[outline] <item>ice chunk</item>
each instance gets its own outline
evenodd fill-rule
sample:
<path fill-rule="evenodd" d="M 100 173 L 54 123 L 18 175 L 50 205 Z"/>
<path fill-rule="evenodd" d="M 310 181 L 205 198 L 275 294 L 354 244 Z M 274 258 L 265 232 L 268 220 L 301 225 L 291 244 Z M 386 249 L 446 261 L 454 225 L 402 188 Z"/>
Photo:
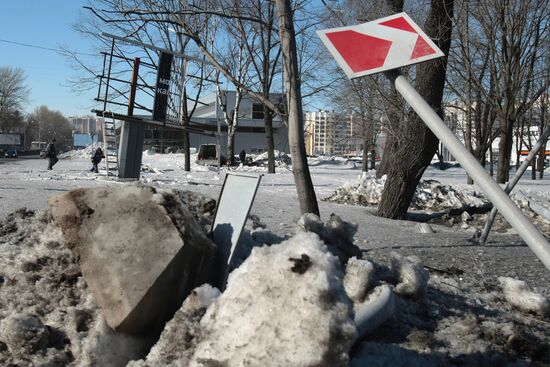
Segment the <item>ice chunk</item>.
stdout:
<path fill-rule="evenodd" d="M 349 297 L 355 302 L 359 302 L 363 300 L 367 291 L 374 283 L 374 267 L 372 263 L 366 260 L 357 259 L 356 257 L 349 258 L 346 268 L 346 272 L 344 280 L 344 287 Z"/>
<path fill-rule="evenodd" d="M 548 300 L 542 295 L 531 291 L 526 283 L 526 282 L 516 279 L 508 277 L 499 277 L 498 279 L 502 287 L 506 301 L 521 311 L 542 314 L 547 314 L 550 310 L 550 305 Z"/>
<path fill-rule="evenodd" d="M 399 282 L 396 287 L 396 292 L 401 295 L 414 297 L 423 295 L 426 293 L 429 276 L 428 271 L 423 268 L 420 259 L 415 256 L 404 257 L 396 252 L 391 252 L 391 265 L 392 271 L 396 276 Z"/>

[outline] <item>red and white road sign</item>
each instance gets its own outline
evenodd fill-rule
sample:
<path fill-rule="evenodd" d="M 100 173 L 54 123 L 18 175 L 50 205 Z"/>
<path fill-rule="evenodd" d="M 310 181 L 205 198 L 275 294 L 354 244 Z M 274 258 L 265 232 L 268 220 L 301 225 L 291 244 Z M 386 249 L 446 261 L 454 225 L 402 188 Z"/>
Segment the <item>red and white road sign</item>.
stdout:
<path fill-rule="evenodd" d="M 444 56 L 444 54 L 406 13 L 399 13 L 394 15 L 358 25 L 316 31 L 317 33 L 334 58 L 349 78 L 355 78 L 425 61 Z"/>

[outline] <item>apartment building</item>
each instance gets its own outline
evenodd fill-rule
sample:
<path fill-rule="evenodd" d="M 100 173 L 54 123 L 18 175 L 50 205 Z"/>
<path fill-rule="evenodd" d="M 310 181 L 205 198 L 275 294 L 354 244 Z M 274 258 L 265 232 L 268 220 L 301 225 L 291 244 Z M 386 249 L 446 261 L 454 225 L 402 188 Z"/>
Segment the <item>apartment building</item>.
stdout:
<path fill-rule="evenodd" d="M 87 116 L 77 116 L 69 117 L 70 122 L 74 133 L 83 134 L 100 135 L 102 134 L 103 118 L 89 115 Z"/>
<path fill-rule="evenodd" d="M 362 126 L 357 121 L 352 114 L 340 114 L 333 111 L 329 111 L 319 110 L 320 111 L 308 112 L 305 115 L 305 137 L 306 153 L 309 155 L 357 155 L 361 154 L 362 148 Z"/>

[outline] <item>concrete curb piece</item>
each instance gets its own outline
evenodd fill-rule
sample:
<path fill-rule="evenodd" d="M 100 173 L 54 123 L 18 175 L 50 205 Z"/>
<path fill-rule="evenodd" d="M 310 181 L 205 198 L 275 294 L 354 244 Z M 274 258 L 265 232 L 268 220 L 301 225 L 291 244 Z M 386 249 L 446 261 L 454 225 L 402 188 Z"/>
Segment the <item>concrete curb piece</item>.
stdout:
<path fill-rule="evenodd" d="M 109 326 L 118 331 L 144 335 L 159 332 L 180 306 L 184 299 L 197 284 L 197 278 L 203 263 L 215 254 L 215 245 L 203 232 L 190 213 L 175 194 L 168 192 L 157 192 L 154 188 L 142 186 L 77 189 L 50 199 L 49 203 L 55 223 L 61 227 L 67 246 L 79 256 L 82 273 Z"/>

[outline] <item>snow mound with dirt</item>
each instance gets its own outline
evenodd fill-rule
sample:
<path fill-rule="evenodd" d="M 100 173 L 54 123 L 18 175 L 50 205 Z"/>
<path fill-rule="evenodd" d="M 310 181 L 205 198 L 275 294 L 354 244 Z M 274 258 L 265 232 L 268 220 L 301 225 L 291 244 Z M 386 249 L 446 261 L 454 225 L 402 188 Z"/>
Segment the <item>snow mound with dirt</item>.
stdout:
<path fill-rule="evenodd" d="M 105 323 L 82 278 L 76 257 L 64 246 L 61 230 L 53 224 L 49 211 L 34 213 L 23 209 L 9 215 L 0 225 L 0 320 L 0 365 L 27 366 L 72 366 L 91 365 L 114 366 L 122 365 L 132 358 L 138 357 L 151 346 L 149 341 L 112 331 Z"/>
<path fill-rule="evenodd" d="M 96 148 L 99 147 L 103 148 L 102 143 L 98 143 L 94 144 L 91 144 L 82 149 L 77 149 L 68 151 L 59 155 L 59 158 L 68 159 L 73 159 L 86 158 L 91 159 L 92 156 Z"/>
<path fill-rule="evenodd" d="M 292 164 L 291 156 L 283 152 L 274 149 L 275 163 L 276 167 L 287 168 Z M 255 156 L 252 156 L 252 160 L 255 165 L 262 166 L 267 166 L 268 162 L 268 151 Z"/>
<path fill-rule="evenodd" d="M 410 208 L 415 210 L 432 211 L 443 211 L 451 209 L 478 208 L 487 206 L 488 202 L 483 194 L 471 188 L 460 188 L 453 186 L 443 184 L 435 180 L 421 180 L 418 185 L 414 194 Z M 384 186 L 386 182 L 386 176 L 379 178 L 367 174 L 363 174 L 356 180 L 345 183 L 337 189 L 334 193 L 324 200 L 346 204 L 369 206 L 375 206 L 379 204 Z"/>
<path fill-rule="evenodd" d="M 261 366 L 346 366 L 348 361 L 348 355 L 355 338 L 355 326 L 353 322 L 352 305 L 343 288 L 343 275 L 337 259 L 331 255 L 316 234 L 301 233 L 277 246 L 255 248 L 248 259 L 230 275 L 227 289 L 207 311 L 201 322 L 206 337 L 199 343 L 191 365 L 200 365 L 207 361 L 210 365 L 221 364 L 228 366 L 256 365 Z"/>
<path fill-rule="evenodd" d="M 226 290 L 222 293 L 208 285 L 196 288 L 166 325 L 159 339 L 145 339 L 115 332 L 107 326 L 82 277 L 77 260 L 65 246 L 59 229 L 54 226 L 48 211 L 36 213 L 22 210 L 12 214 L 0 226 L 0 365 L 27 366 L 126 366 L 134 367 L 242 365 L 291 366 L 402 366 L 471 366 L 498 365 L 507 366 L 550 365 L 550 320 L 547 314 L 517 308 L 501 288 L 475 273 L 425 267 L 419 260 L 422 250 L 404 255 L 405 250 L 392 254 L 389 249 L 370 250 L 359 256 L 347 256 L 347 265 L 332 253 L 329 243 L 340 242 L 336 249 L 352 249 L 355 227 L 333 216 L 325 223 L 313 216 L 304 216 L 296 228 L 297 234 L 287 239 L 278 238 L 262 225 L 259 218 L 253 218 L 242 235 L 249 247 L 240 264 L 230 275 Z M 377 328 L 357 341 L 353 310 L 364 299 L 369 300 L 385 287 L 396 291 L 393 315 Z M 194 193 L 179 196 L 199 218 L 208 213 L 201 223 L 206 229 L 215 203 Z M 518 280 L 510 282 L 521 299 L 543 300 Z"/>

